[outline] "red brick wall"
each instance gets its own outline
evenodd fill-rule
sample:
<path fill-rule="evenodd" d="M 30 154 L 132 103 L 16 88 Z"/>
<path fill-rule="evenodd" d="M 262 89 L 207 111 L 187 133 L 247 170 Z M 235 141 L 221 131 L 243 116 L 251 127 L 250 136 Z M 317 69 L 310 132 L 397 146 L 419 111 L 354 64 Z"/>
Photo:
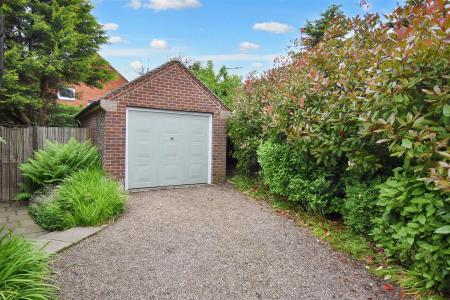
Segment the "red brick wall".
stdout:
<path fill-rule="evenodd" d="M 166 64 L 162 67 L 130 83 L 130 86 L 103 97 L 117 102 L 116 111 L 107 111 L 105 117 L 104 140 L 104 167 L 107 172 L 119 179 L 123 180 L 125 175 L 125 161 L 126 107 L 134 107 L 199 112 L 213 113 L 212 144 L 212 179 L 213 183 L 223 182 L 225 178 L 226 166 L 226 121 L 224 115 L 226 108 L 206 89 L 178 62 L 174 61 Z"/>
<path fill-rule="evenodd" d="M 76 93 L 76 100 L 66 100 L 58 99 L 57 102 L 61 104 L 86 107 L 89 103 L 90 100 L 95 100 L 101 97 L 107 93 L 123 85 L 128 82 L 125 78 L 118 74 L 116 78 L 106 83 L 105 83 L 101 89 L 93 87 L 90 87 L 84 84 L 76 85 L 74 86 Z"/>
<path fill-rule="evenodd" d="M 94 138 L 92 142 L 96 145 L 103 160 L 104 152 L 103 153 L 104 145 L 104 129 L 105 111 L 98 107 L 97 110 L 91 112 L 80 119 L 81 127 L 90 128 L 95 128 L 95 134 Z"/>

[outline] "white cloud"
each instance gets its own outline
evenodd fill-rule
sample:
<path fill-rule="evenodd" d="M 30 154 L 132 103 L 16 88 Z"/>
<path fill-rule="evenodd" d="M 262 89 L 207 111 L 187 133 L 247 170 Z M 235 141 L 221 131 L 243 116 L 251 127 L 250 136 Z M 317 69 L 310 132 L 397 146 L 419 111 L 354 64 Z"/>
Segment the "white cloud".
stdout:
<path fill-rule="evenodd" d="M 133 70 L 137 72 L 142 71 L 143 67 L 143 65 L 141 61 L 132 61 L 130 64 L 130 65 L 133 69 Z"/>
<path fill-rule="evenodd" d="M 104 23 L 106 24 L 102 24 L 103 29 L 107 31 L 109 30 L 110 31 L 114 31 L 118 29 L 119 27 L 119 25 L 115 23 Z"/>
<path fill-rule="evenodd" d="M 112 36 L 108 38 L 108 43 L 111 44 L 121 44 L 126 42 L 127 41 L 122 38 L 123 37 L 117 36 Z"/>
<path fill-rule="evenodd" d="M 257 68 L 258 68 L 258 69 L 263 67 L 263 63 L 257 62 L 253 63 L 252 62 L 252 67 Z"/>
<path fill-rule="evenodd" d="M 191 8 L 196 8 L 201 6 L 201 3 L 197 0 L 149 0 L 144 6 L 151 9 L 156 10 L 180 9 Z"/>
<path fill-rule="evenodd" d="M 151 42 L 151 46 L 152 48 L 161 49 L 167 49 L 168 47 L 168 43 L 164 40 L 157 39 L 153 39 Z"/>
<path fill-rule="evenodd" d="M 294 27 L 287 24 L 280 23 L 271 21 L 273 22 L 268 22 L 256 23 L 252 26 L 254 30 L 259 30 L 273 33 L 278 34 L 282 34 L 290 32 L 294 30 Z"/>
<path fill-rule="evenodd" d="M 138 9 L 142 7 L 142 3 L 141 0 L 132 0 L 129 2 L 129 6 L 134 9 Z"/>
<path fill-rule="evenodd" d="M 258 44 L 250 42 L 241 42 L 239 45 L 240 51 L 243 52 L 249 52 L 247 51 L 252 50 L 259 49 L 260 47 Z"/>

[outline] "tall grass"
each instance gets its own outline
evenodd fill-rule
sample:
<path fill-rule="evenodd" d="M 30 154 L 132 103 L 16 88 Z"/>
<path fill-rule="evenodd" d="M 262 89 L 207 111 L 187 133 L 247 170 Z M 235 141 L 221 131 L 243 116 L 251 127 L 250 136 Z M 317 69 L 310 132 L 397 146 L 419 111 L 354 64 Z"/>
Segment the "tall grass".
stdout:
<path fill-rule="evenodd" d="M 47 230 L 62 230 L 77 226 L 90 226 L 99 225 L 105 223 L 110 219 L 120 214 L 124 209 L 125 199 L 125 195 L 117 182 L 105 176 L 103 171 L 98 168 L 89 168 L 75 173 L 64 180 L 59 188 L 38 200 L 30 205 L 30 211 L 37 223 Z"/>
<path fill-rule="evenodd" d="M 49 184 L 59 184 L 63 179 L 76 171 L 100 164 L 100 160 L 98 151 L 89 141 L 81 143 L 72 138 L 67 144 L 63 144 L 52 142 L 47 142 L 46 147 L 35 152 L 34 157 L 26 163 L 19 165 L 25 180 L 22 186 L 22 192 L 18 194 L 17 199 L 29 199 L 35 191 Z"/>
<path fill-rule="evenodd" d="M 11 231 L 7 231 L 3 228 L 0 228 L 0 299 L 6 299 L 10 300 L 21 299 L 49 299 L 54 298 L 55 287 L 50 283 L 51 277 L 51 270 L 49 266 L 49 257 L 45 252 L 35 249 L 31 242 L 22 237 L 13 235 Z"/>

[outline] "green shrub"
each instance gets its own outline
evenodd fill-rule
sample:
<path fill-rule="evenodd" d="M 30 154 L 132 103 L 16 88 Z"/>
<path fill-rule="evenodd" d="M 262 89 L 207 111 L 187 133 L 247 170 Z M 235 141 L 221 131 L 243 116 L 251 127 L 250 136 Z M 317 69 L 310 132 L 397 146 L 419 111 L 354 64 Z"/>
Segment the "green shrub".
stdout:
<path fill-rule="evenodd" d="M 31 214 L 38 224 L 45 229 L 52 230 L 62 230 L 77 226 L 90 226 L 99 225 L 104 223 L 123 212 L 125 203 L 125 195 L 117 182 L 106 177 L 103 171 L 97 168 L 91 168 L 79 171 L 64 180 L 60 186 L 55 190 L 38 199 L 30 205 L 30 210 Z"/>
<path fill-rule="evenodd" d="M 45 126 L 52 127 L 77 127 L 78 125 L 76 121 L 75 116 L 82 110 L 82 106 L 73 106 L 62 104 L 54 104 L 56 105 L 51 105 L 48 109 L 46 118 L 45 122 Z"/>
<path fill-rule="evenodd" d="M 288 200 L 296 202 L 300 204 L 306 209 L 324 215 L 338 211 L 339 201 L 335 198 L 336 189 L 333 183 L 331 174 L 326 172 L 315 164 L 302 149 L 286 143 L 278 143 L 269 141 L 262 144 L 258 149 L 258 160 L 261 166 L 263 181 L 268 187 L 271 193 L 287 197 Z"/>
<path fill-rule="evenodd" d="M 237 161 L 236 169 L 240 173 L 250 175 L 248 174 L 253 174 L 259 170 L 259 167 L 257 159 L 257 149 L 261 142 L 260 135 L 260 124 L 249 118 L 243 114 L 239 113 L 232 116 L 232 121 L 228 122 L 228 131 L 233 147 L 233 151 L 232 155 Z"/>
<path fill-rule="evenodd" d="M 327 28 L 322 40 L 308 51 L 290 51 L 285 59 L 277 59 L 274 68 L 244 82 L 242 95 L 236 99 L 232 120 L 236 128 L 231 132 L 238 160 L 242 154 L 245 165 L 251 160 L 253 148 L 272 136 L 284 136 L 283 145 L 269 145 L 265 143 L 258 148 L 258 156 L 264 180 L 272 192 L 283 195 L 292 201 L 297 201 L 310 210 L 324 214 L 341 210 L 347 224 L 360 233 L 372 227 L 372 220 L 357 219 L 358 211 L 374 209 L 371 202 L 376 196 L 371 183 L 367 182 L 367 191 L 359 182 L 352 187 L 350 183 L 344 189 L 339 178 L 350 172 L 369 178 L 381 174 L 392 177 L 394 167 L 402 166 L 404 171 L 398 172 L 384 184 L 377 203 L 383 217 L 376 220 L 374 236 L 390 256 L 398 258 L 421 278 L 423 287 L 441 289 L 448 285 L 448 235 L 443 233 L 449 228 L 448 197 L 450 190 L 450 146 L 449 142 L 450 114 L 450 87 L 449 83 L 450 63 L 448 8 L 445 1 L 435 0 L 396 8 L 392 13 L 383 17 L 371 14 L 355 17 L 341 22 L 337 20 Z M 346 191 L 347 201 L 341 209 L 339 197 L 343 197 Z M 292 150 L 290 145 L 295 145 L 298 149 Z M 366 214 L 371 219 L 376 215 Z"/>
<path fill-rule="evenodd" d="M 19 199 L 28 199 L 37 190 L 42 188 L 47 185 L 52 185 L 60 183 L 67 176 L 79 170 L 87 168 L 91 166 L 100 164 L 99 154 L 96 148 L 89 141 L 81 143 L 72 138 L 67 144 L 63 144 L 51 142 L 47 142 L 46 147 L 35 152 L 34 157 L 27 162 L 20 165 L 20 168 L 25 179 L 24 183 L 22 187 L 23 192 L 16 197 Z"/>
<path fill-rule="evenodd" d="M 25 238 L 13 235 L 11 231 L 7 232 L 2 228 L 0 228 L 0 299 L 48 299 L 53 298 L 55 289 L 50 283 L 51 277 L 51 270 L 49 267 L 49 259 L 45 252 L 35 249 L 31 242 L 27 241 Z"/>
<path fill-rule="evenodd" d="M 63 227 L 60 225 L 65 223 L 64 222 L 65 213 L 62 208 L 56 200 L 55 202 L 58 192 L 58 186 L 51 186 L 44 189 L 40 191 L 35 193 L 30 200 L 29 210 L 35 222 L 45 229 L 50 231 L 54 231 L 61 230 Z"/>
<path fill-rule="evenodd" d="M 373 235 L 379 247 L 383 248 L 388 256 L 397 258 L 411 269 L 414 274 L 419 277 L 427 288 L 449 289 L 450 283 L 450 197 L 439 193 L 433 185 L 419 180 L 413 173 L 405 171 L 399 168 L 395 170 L 395 175 L 380 186 L 380 196 L 377 204 L 383 211 L 383 215 L 375 220 L 375 227 L 373 231 Z"/>
<path fill-rule="evenodd" d="M 317 171 L 312 173 L 310 178 L 305 174 L 298 174 L 292 178 L 288 186 L 289 194 L 288 199 L 299 203 L 305 207 L 307 211 L 313 212 L 322 215 L 326 215 L 339 212 L 342 200 L 335 195 L 338 191 L 329 174 L 323 171 Z"/>
<path fill-rule="evenodd" d="M 261 170 L 263 181 L 268 187 L 271 193 L 283 196 L 288 197 L 289 193 L 288 187 L 291 179 L 291 175 L 295 175 L 295 165 L 291 162 L 292 156 L 290 155 L 289 146 L 286 144 L 281 144 L 269 141 L 260 145 L 257 151 L 258 162 L 261 166 Z"/>
<path fill-rule="evenodd" d="M 380 179 L 365 180 L 357 176 L 353 176 L 345 178 L 345 195 L 344 202 L 341 209 L 341 213 L 345 224 L 355 233 L 361 234 L 368 237 L 373 228 L 373 219 L 380 214 L 379 209 L 376 204 L 379 195 L 379 191 L 376 186 L 382 183 Z"/>

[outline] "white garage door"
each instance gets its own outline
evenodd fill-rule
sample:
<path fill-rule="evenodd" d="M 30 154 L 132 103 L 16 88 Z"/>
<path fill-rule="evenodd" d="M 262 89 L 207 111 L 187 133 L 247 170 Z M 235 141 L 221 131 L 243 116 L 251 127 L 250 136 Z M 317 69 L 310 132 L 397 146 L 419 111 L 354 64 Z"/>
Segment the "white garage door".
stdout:
<path fill-rule="evenodd" d="M 128 108 L 127 113 L 127 189 L 187 184 L 210 183 L 210 144 L 211 114 L 201 114 Z"/>

